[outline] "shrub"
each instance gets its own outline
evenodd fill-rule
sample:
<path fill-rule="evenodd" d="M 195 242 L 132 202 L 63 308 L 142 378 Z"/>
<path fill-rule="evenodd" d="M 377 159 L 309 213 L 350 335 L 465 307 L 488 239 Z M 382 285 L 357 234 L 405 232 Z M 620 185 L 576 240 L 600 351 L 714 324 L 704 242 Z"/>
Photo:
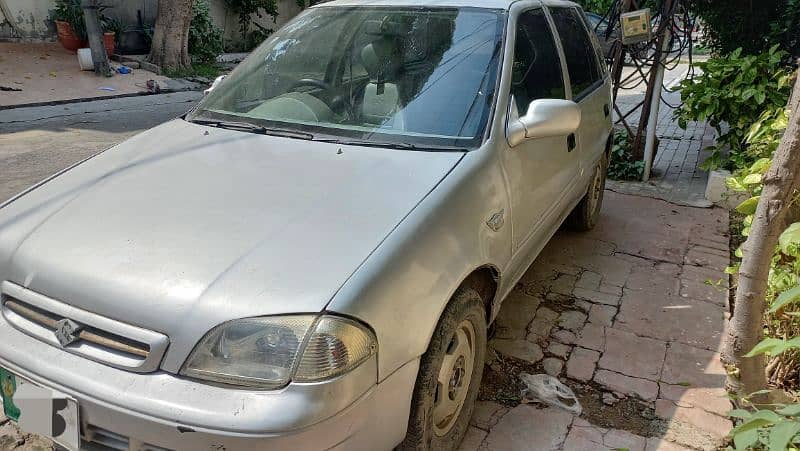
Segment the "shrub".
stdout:
<path fill-rule="evenodd" d="M 763 0 L 757 3 L 750 0 L 731 0 L 727 1 L 711 0 L 695 0 L 692 4 L 692 11 L 702 19 L 704 26 L 704 42 L 715 54 L 728 54 L 741 47 L 744 54 L 757 54 L 765 52 L 773 45 L 779 44 L 781 49 L 797 56 L 798 27 L 800 27 L 800 0 Z"/>
<path fill-rule="evenodd" d="M 713 58 L 697 65 L 703 73 L 693 79 L 683 81 L 680 86 L 683 106 L 674 112 L 681 127 L 685 128 L 688 121 L 708 121 L 718 131 L 718 139 L 712 155 L 705 163 L 705 168 L 713 168 L 723 165 L 731 169 L 742 169 L 753 163 L 758 157 L 747 152 L 746 138 L 751 125 L 760 119 L 764 111 L 776 111 L 786 105 L 791 88 L 791 73 L 784 68 L 782 61 L 785 55 L 776 45 L 761 55 L 743 55 L 740 48 L 726 56 Z M 729 161 L 723 162 L 720 150 L 726 145 L 730 147 Z"/>
<path fill-rule="evenodd" d="M 212 63 L 216 61 L 216 57 L 223 52 L 223 39 L 222 32 L 213 22 L 210 16 L 210 12 L 208 0 L 196 0 L 193 7 L 193 15 L 189 30 L 188 46 L 188 50 L 193 60 L 203 63 Z"/>
<path fill-rule="evenodd" d="M 630 147 L 631 145 L 628 134 L 623 131 L 615 131 L 611 151 L 609 165 L 607 174 L 609 178 L 616 180 L 640 180 L 643 174 L 644 166 L 644 161 L 633 159 Z"/>

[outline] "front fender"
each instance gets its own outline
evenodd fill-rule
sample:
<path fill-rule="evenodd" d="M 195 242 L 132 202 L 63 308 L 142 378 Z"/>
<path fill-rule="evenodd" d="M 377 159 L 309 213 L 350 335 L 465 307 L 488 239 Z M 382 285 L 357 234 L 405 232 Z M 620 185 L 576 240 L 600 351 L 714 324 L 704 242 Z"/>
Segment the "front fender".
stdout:
<path fill-rule="evenodd" d="M 459 285 L 476 268 L 489 265 L 502 269 L 511 257 L 511 236 L 510 213 L 502 170 L 491 146 L 487 143 L 485 148 L 467 153 L 460 163 L 419 204 L 366 260 L 342 287 L 327 306 L 328 310 L 356 317 L 368 324 L 375 330 L 378 341 L 378 375 L 380 381 L 405 363 L 424 353 L 444 308 Z M 504 225 L 495 231 L 487 225 L 487 219 L 501 212 L 505 216 Z"/>

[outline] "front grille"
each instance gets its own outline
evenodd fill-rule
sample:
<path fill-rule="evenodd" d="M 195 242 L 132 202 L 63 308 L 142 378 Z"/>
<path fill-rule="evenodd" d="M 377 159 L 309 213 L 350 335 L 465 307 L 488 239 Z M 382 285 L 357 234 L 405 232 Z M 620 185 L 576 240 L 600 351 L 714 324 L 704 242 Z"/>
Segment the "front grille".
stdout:
<path fill-rule="evenodd" d="M 146 359 L 149 354 L 149 346 L 145 344 L 136 342 L 113 334 L 107 333 L 92 327 L 85 327 L 76 335 L 78 339 L 77 344 L 82 340 L 115 351 L 131 354 Z M 57 322 L 67 318 L 61 317 L 24 303 L 9 296 L 5 302 L 5 307 L 26 319 L 48 329 L 54 333 L 57 327 Z"/>
<path fill-rule="evenodd" d="M 86 451 L 103 451 L 107 450 L 134 451 L 172 451 L 168 449 L 158 446 L 131 440 L 127 437 L 93 425 L 88 425 L 81 446 L 81 450 Z"/>
<path fill-rule="evenodd" d="M 2 299 L 2 312 L 5 319 L 19 330 L 66 351 L 76 354 L 116 367 L 137 372 L 149 372 L 157 369 L 168 345 L 168 340 L 165 335 L 113 320 L 60 302 L 5 280 L 0 288 Z M 57 337 L 56 331 L 63 320 L 70 320 L 80 327 L 74 334 L 74 340 L 63 346 Z"/>

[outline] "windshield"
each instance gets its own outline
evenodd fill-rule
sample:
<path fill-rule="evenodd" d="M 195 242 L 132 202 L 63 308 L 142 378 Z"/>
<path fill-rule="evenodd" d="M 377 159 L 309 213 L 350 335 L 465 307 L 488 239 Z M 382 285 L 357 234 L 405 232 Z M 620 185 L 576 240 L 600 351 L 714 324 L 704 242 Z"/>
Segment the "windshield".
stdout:
<path fill-rule="evenodd" d="M 504 20 L 498 11 L 475 8 L 363 7 L 319 7 L 307 10 L 268 39 L 207 96 L 187 118 L 191 121 L 232 121 L 288 131 L 304 132 L 308 136 L 347 141 L 400 143 L 416 147 L 432 146 L 475 147 L 481 143 L 489 118 L 496 86 Z"/>

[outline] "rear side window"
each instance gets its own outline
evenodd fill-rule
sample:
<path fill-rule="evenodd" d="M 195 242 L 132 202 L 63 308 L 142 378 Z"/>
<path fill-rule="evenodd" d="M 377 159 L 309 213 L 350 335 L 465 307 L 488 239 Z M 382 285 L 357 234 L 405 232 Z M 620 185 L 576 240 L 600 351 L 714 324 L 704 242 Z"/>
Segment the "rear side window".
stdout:
<path fill-rule="evenodd" d="M 568 69 L 573 98 L 578 100 L 588 94 L 595 84 L 602 79 L 602 73 L 598 63 L 594 46 L 589 36 L 580 12 L 573 8 L 552 8 L 550 9 L 562 45 Z"/>
<path fill-rule="evenodd" d="M 565 99 L 565 89 L 560 62 L 555 42 L 543 10 L 539 9 L 525 12 L 520 15 L 517 26 L 513 66 L 511 92 L 520 115 L 524 115 L 533 100 L 545 98 Z"/>

